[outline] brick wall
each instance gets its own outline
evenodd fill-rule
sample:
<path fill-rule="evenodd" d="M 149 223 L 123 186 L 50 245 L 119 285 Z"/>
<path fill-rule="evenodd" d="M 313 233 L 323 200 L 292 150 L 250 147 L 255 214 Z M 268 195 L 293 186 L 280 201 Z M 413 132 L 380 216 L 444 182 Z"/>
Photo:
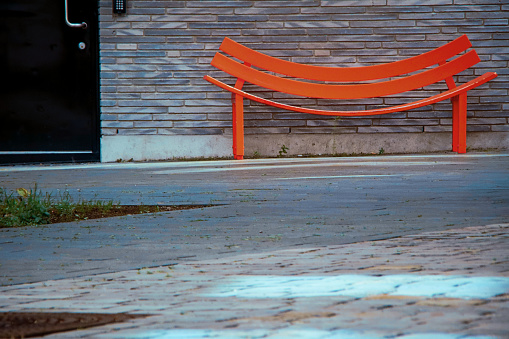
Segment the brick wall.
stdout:
<path fill-rule="evenodd" d="M 500 77 L 469 93 L 468 132 L 509 132 L 508 60 L 509 50 L 509 4 L 503 0 L 439 0 L 275 1 L 178 1 L 128 0 L 127 15 L 112 15 L 110 0 L 100 0 L 101 93 L 102 131 L 103 136 L 131 135 L 231 135 L 231 116 L 230 95 L 203 80 L 203 75 L 209 74 L 233 83 L 222 73 L 215 70 L 208 64 L 225 36 L 270 55 L 307 64 L 354 66 L 391 62 L 428 51 L 464 34 L 468 35 L 483 62 L 457 77 L 457 82 L 463 83 L 487 71 L 496 71 Z M 434 133 L 451 131 L 451 105 L 447 101 L 412 111 L 374 117 L 330 118 L 288 112 L 246 101 L 246 134 L 309 134 Z M 261 96 L 308 107 L 343 110 L 371 108 L 375 106 L 399 104 L 436 93 L 446 85 L 437 83 L 420 92 L 354 102 L 340 102 L 310 99 L 291 99 L 284 95 L 249 86 L 244 88 Z"/>

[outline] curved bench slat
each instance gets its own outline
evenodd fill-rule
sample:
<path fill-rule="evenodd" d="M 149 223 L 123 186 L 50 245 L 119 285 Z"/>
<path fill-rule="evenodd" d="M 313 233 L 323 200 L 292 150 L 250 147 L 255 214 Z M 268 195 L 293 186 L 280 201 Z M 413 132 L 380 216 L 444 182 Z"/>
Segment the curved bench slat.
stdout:
<path fill-rule="evenodd" d="M 448 99 L 477 87 L 497 77 L 496 72 L 488 72 L 466 83 L 452 89 L 430 97 L 410 103 L 394 106 L 362 111 L 331 111 L 305 108 L 283 104 L 259 97 L 235 88 L 207 75 L 203 78 L 206 80 L 219 87 L 246 98 L 255 101 L 265 104 L 284 109 L 302 113 L 333 116 L 362 116 L 377 115 L 404 111 L 425 106 Z"/>
<path fill-rule="evenodd" d="M 341 82 L 348 82 L 363 81 L 388 78 L 411 73 L 445 61 L 468 49 L 472 46 L 467 36 L 464 35 L 448 43 L 431 51 L 416 56 L 390 63 L 370 66 L 352 67 L 327 67 L 311 65 L 305 65 L 284 60 L 277 58 L 255 51 L 232 40 L 226 37 L 220 47 L 221 50 L 228 54 L 241 60 L 266 70 L 297 78 L 313 80 Z"/>
<path fill-rule="evenodd" d="M 259 86 L 272 90 L 305 97 L 328 99 L 360 99 L 384 96 L 405 92 L 424 87 L 452 76 L 478 63 L 480 59 L 475 51 L 473 50 L 440 66 L 422 72 L 417 74 L 398 79 L 374 83 L 345 85 L 323 84 L 304 82 L 296 80 L 283 78 L 262 72 L 239 63 L 219 53 L 216 54 L 211 63 L 214 66 L 233 76 Z"/>

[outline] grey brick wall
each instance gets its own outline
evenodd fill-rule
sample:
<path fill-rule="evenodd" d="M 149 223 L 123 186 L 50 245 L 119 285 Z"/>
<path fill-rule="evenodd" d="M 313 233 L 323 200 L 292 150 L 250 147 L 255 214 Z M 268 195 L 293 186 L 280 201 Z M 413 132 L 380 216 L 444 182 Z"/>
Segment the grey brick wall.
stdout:
<path fill-rule="evenodd" d="M 209 64 L 221 41 L 226 36 L 264 53 L 296 62 L 325 65 L 358 66 L 395 61 L 433 49 L 466 33 L 482 59 L 481 63 L 457 77 L 457 82 L 463 83 L 487 71 L 496 71 L 500 77 L 469 93 L 468 131 L 509 132 L 509 3 L 504 0 L 444 0 L 270 1 L 196 1 L 128 0 L 127 15 L 112 15 L 111 0 L 100 0 L 101 95 L 102 135 L 207 135 L 231 133 L 230 95 L 203 80 L 203 75 L 209 74 L 233 83 L 224 74 L 213 69 Z M 401 132 L 430 133 L 451 131 L 451 105 L 447 101 L 416 110 L 384 116 L 352 118 L 329 118 L 288 112 L 246 101 L 246 134 L 281 133 L 374 133 Z M 261 96 L 308 107 L 344 110 L 399 104 L 437 93 L 446 84 L 436 84 L 420 92 L 354 102 L 343 102 L 308 99 L 292 99 L 285 95 L 262 90 L 249 85 L 244 88 Z"/>

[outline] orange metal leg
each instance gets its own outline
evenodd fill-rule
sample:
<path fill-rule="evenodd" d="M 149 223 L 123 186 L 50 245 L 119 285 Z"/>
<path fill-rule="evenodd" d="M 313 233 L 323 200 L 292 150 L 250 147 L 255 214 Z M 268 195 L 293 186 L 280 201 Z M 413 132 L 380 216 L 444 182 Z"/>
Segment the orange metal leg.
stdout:
<path fill-rule="evenodd" d="M 459 138 L 458 147 L 458 153 L 466 153 L 466 145 L 467 123 L 467 94 L 466 92 L 459 95 L 459 103 L 458 107 L 459 113 L 459 130 L 458 135 L 459 133 L 458 140 Z"/>
<path fill-rule="evenodd" d="M 233 152 L 235 160 L 242 160 L 244 156 L 244 127 L 243 104 L 243 97 L 239 95 L 232 94 L 232 109 L 233 115 L 232 119 L 233 135 Z"/>
<path fill-rule="evenodd" d="M 459 96 L 456 96 L 451 98 L 453 112 L 452 115 L 452 151 L 457 153 L 458 149 L 459 139 L 458 140 L 459 132 L 459 124 L 458 126 L 459 118 Z"/>
<path fill-rule="evenodd" d="M 456 151 L 458 153 L 466 153 L 466 143 L 467 121 L 467 93 L 463 93 L 453 98 L 453 151 Z"/>

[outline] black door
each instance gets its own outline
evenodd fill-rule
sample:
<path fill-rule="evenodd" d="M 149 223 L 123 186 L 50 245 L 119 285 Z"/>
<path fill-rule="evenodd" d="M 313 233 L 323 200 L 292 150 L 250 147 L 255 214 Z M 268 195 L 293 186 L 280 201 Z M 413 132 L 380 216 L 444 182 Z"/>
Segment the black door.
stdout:
<path fill-rule="evenodd" d="M 98 0 L 5 0 L 0 3 L 0 65 L 3 88 L 0 92 L 0 163 L 72 161 L 99 161 L 98 48 Z"/>

